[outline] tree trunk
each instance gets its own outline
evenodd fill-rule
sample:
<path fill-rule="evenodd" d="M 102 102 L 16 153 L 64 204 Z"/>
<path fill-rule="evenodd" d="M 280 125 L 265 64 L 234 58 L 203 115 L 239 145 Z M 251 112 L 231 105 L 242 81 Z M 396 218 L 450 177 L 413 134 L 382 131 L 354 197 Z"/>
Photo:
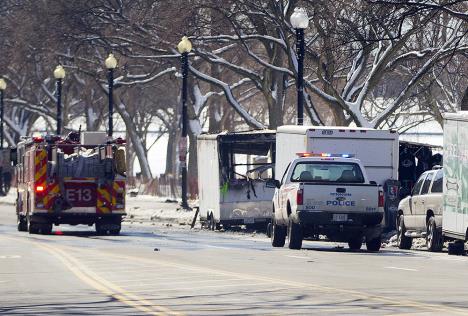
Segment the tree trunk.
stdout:
<path fill-rule="evenodd" d="M 139 162 L 143 179 L 145 183 L 149 182 L 152 178 L 152 176 L 147 157 L 147 151 L 143 144 L 141 139 L 137 131 L 136 127 L 130 114 L 126 109 L 125 105 L 120 97 L 121 96 L 116 96 L 115 101 L 116 109 L 120 115 L 125 124 L 127 132 L 130 137 L 134 150 Z"/>
<path fill-rule="evenodd" d="M 464 95 L 461 102 L 461 106 L 460 107 L 461 111 L 468 111 L 468 85 L 465 90 Z"/>
<path fill-rule="evenodd" d="M 222 131 L 221 123 L 222 109 L 222 97 L 218 96 L 212 96 L 208 101 L 209 128 L 209 133 L 218 133 Z M 215 78 L 220 78 L 220 68 L 218 65 L 210 64 L 211 72 L 211 76 Z M 216 86 L 214 84 L 210 84 L 211 91 L 219 91 L 220 89 Z"/>
<path fill-rule="evenodd" d="M 176 141 L 177 135 L 176 129 L 170 129 L 168 135 L 168 140 L 166 152 L 166 162 L 165 175 L 174 174 L 175 167 L 175 160 L 177 159 L 176 154 L 176 146 L 177 142 Z"/>

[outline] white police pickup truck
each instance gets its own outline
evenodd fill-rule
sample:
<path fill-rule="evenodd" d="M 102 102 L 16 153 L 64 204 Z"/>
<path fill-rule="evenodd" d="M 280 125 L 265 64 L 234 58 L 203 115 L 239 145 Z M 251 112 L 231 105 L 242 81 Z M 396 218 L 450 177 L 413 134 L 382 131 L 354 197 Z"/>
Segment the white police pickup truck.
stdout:
<path fill-rule="evenodd" d="M 303 238 L 316 238 L 320 235 L 326 235 L 329 240 L 333 241 L 348 242 L 349 247 L 354 250 L 360 249 L 364 240 L 369 251 L 378 251 L 381 246 L 381 223 L 383 216 L 383 191 L 376 183 L 368 179 L 360 160 L 353 158 L 346 154 L 330 154 L 326 153 L 318 154 L 304 153 L 290 163 L 283 176 L 281 181 L 274 180 L 276 188 L 273 200 L 273 210 L 271 230 L 271 239 L 273 247 L 283 247 L 287 235 L 290 249 L 301 249 Z"/>

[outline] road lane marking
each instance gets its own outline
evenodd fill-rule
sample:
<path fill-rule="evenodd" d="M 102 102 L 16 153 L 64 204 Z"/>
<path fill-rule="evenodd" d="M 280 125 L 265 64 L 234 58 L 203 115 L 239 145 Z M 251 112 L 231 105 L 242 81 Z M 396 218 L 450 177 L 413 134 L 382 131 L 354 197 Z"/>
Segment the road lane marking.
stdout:
<path fill-rule="evenodd" d="M 287 255 L 284 256 L 287 257 L 291 258 L 304 259 L 310 259 L 309 257 L 303 256 Z"/>
<path fill-rule="evenodd" d="M 18 255 L 2 255 L 1 257 L 0 255 L 0 259 L 18 259 L 22 257 Z"/>
<path fill-rule="evenodd" d="M 251 281 L 255 280 L 273 284 L 277 284 L 294 288 L 307 288 L 327 292 L 333 294 L 339 293 L 349 295 L 361 299 L 383 303 L 388 306 L 397 307 L 410 307 L 423 310 L 436 311 L 444 313 L 449 312 L 464 315 L 466 315 L 466 310 L 461 308 L 446 306 L 438 304 L 432 304 L 408 300 L 396 300 L 395 298 L 372 294 L 355 290 L 350 290 L 324 286 L 317 284 L 300 282 L 274 278 L 264 276 L 239 273 L 223 270 L 215 269 L 163 260 L 156 258 L 151 259 L 127 255 L 117 254 L 107 251 L 92 249 L 86 249 L 69 246 L 61 246 L 60 248 L 69 250 L 75 253 L 77 250 L 86 253 L 94 253 L 95 256 L 104 256 L 116 258 L 120 260 L 128 259 L 131 262 L 140 262 L 153 265 L 157 265 L 170 268 L 178 268 L 187 271 L 195 271 L 211 275 L 216 274 L 222 276 L 229 276 Z M 115 295 L 112 290 L 104 286 L 103 291 L 107 291 Z M 129 297 L 121 295 L 122 301 L 129 300 Z M 136 305 L 130 300 L 127 304 L 131 306 Z M 40 243 L 28 241 L 36 245 Z"/>
<path fill-rule="evenodd" d="M 124 303 L 150 315 L 164 315 L 168 314 L 172 315 L 177 314 L 164 307 L 154 305 L 150 302 L 130 293 L 107 281 L 98 276 L 77 260 L 62 250 L 52 246 L 38 243 L 37 246 L 47 251 L 58 258 L 62 263 L 80 279 L 105 294 L 111 296 Z"/>
<path fill-rule="evenodd" d="M 232 248 L 225 247 L 221 246 L 207 245 L 205 245 L 205 247 L 218 249 L 222 249 L 231 250 Z"/>
<path fill-rule="evenodd" d="M 398 270 L 409 271 L 416 272 L 420 270 L 410 268 L 396 267 L 392 266 L 383 267 L 386 269 L 393 269 Z"/>
<path fill-rule="evenodd" d="M 82 281 L 106 295 L 113 297 L 119 301 L 134 308 L 150 315 L 182 315 L 181 313 L 173 311 L 165 307 L 156 305 L 140 297 L 129 292 L 102 278 L 90 270 L 75 258 L 68 254 L 63 250 L 41 242 L 21 239 L 16 239 L 26 243 L 30 243 L 46 251 L 58 259 L 77 277 Z M 9 239 L 9 237 L 3 237 Z"/>
<path fill-rule="evenodd" d="M 384 303 L 395 307 L 412 307 L 418 309 L 441 312 L 445 313 L 449 312 L 462 315 L 466 315 L 466 310 L 461 308 L 451 307 L 438 304 L 432 304 L 409 300 L 402 300 L 396 301 L 395 298 L 372 294 L 355 290 L 350 290 L 319 285 L 317 284 L 292 281 L 281 279 L 275 279 L 256 275 L 252 275 L 221 270 L 208 268 L 199 266 L 195 266 L 162 260 L 155 258 L 150 259 L 126 255 L 117 255 L 107 251 L 98 251 L 91 249 L 87 249 L 83 251 L 94 252 L 101 255 L 104 253 L 109 256 L 152 264 L 158 264 L 163 266 L 204 273 L 211 275 L 215 274 L 240 278 L 247 280 L 251 280 L 263 281 L 272 284 L 277 284 L 297 288 L 306 288 L 329 292 L 330 293 L 340 293 L 350 295 L 362 299 Z"/>

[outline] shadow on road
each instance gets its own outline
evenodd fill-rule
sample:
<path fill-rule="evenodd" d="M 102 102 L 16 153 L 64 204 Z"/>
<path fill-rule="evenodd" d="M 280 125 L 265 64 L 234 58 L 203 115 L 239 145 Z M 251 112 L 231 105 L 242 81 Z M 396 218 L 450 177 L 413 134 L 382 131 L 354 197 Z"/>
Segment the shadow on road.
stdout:
<path fill-rule="evenodd" d="M 90 301 L 86 301 L 88 297 L 92 297 L 92 295 L 83 298 L 83 301 L 76 301 L 76 297 L 73 302 L 67 301 L 73 299 L 70 297 L 65 297 L 66 302 L 46 303 L 42 304 L 38 303 L 16 305 L 7 303 L 0 307 L 0 314 L 5 315 L 139 315 L 140 313 L 132 307 L 121 303 L 112 297 L 106 299 Z"/>
<path fill-rule="evenodd" d="M 379 256 L 404 256 L 419 257 L 423 257 L 419 254 L 411 251 L 392 250 L 384 248 L 378 252 L 374 252 L 368 251 L 364 249 L 356 250 L 352 250 L 346 247 L 337 246 L 333 247 L 315 246 L 311 246 L 307 245 L 302 247 L 302 250 L 317 251 L 325 252 L 342 253 L 348 253 L 368 255 Z"/>

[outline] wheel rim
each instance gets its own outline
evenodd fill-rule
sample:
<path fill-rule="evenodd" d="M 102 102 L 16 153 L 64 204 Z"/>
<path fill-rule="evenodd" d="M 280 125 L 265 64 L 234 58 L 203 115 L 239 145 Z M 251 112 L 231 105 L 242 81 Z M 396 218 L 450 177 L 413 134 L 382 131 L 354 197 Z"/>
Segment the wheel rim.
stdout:
<path fill-rule="evenodd" d="M 397 226 L 397 244 L 399 245 L 401 241 L 402 228 L 401 226 L 402 224 L 401 217 L 398 217 L 397 220 L 398 225 Z"/>
<path fill-rule="evenodd" d="M 431 224 L 429 225 L 428 226 L 427 239 L 427 248 L 431 248 L 432 247 L 433 237 L 433 225 Z"/>
<path fill-rule="evenodd" d="M 215 220 L 213 216 L 214 215 L 211 215 L 210 226 L 211 226 L 210 229 L 214 231 L 216 226 L 215 227 L 216 223 L 215 225 Z"/>

